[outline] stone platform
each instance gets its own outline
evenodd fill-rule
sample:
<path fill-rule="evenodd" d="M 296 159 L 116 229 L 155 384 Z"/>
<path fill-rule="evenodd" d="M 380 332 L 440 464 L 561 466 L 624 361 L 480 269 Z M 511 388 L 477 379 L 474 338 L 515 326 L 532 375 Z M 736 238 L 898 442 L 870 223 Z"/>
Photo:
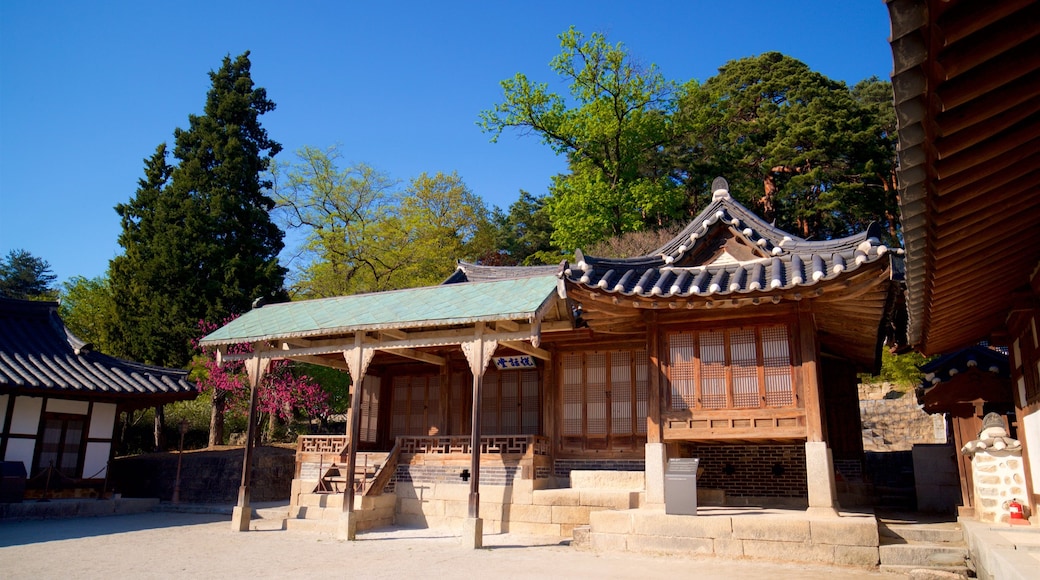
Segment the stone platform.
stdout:
<path fill-rule="evenodd" d="M 799 562 L 876 569 L 879 562 L 879 538 L 877 522 L 873 513 L 842 512 L 840 516 L 818 516 L 803 510 L 708 506 L 699 508 L 696 516 L 668 515 L 661 506 L 617 511 L 600 511 L 590 514 L 590 526 L 574 531 L 574 545 L 579 548 L 605 552 L 623 551 L 659 555 L 727 557 Z"/>

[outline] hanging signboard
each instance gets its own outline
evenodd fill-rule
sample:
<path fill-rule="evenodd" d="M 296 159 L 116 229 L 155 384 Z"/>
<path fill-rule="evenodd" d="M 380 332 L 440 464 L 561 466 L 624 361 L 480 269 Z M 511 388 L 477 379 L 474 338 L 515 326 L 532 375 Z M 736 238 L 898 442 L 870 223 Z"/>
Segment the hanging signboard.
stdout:
<path fill-rule="evenodd" d="M 523 369 L 536 368 L 535 358 L 527 355 L 520 355 L 518 356 L 502 356 L 493 358 L 497 369 L 502 370 Z"/>

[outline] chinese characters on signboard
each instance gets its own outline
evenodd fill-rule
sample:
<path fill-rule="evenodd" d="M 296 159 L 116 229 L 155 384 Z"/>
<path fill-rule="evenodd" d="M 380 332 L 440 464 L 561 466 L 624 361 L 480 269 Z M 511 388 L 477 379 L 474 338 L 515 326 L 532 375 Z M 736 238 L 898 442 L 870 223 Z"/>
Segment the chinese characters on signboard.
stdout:
<path fill-rule="evenodd" d="M 530 368 L 536 368 L 535 359 L 530 356 L 523 355 L 519 356 L 508 356 L 494 357 L 494 362 L 499 370 L 519 369 Z"/>

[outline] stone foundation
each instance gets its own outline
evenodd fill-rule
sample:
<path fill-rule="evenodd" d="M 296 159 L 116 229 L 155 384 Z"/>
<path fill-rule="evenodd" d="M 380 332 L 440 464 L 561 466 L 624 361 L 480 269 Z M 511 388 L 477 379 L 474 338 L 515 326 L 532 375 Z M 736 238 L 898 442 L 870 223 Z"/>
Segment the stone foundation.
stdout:
<path fill-rule="evenodd" d="M 972 467 L 974 483 L 975 511 L 975 518 L 983 522 L 1008 522 L 1009 513 L 1004 503 L 1016 498 L 1025 505 L 1026 495 L 1024 469 L 1020 452 L 987 450 L 976 453 L 972 461 Z"/>
<path fill-rule="evenodd" d="M 623 551 L 670 556 L 711 556 L 814 563 L 872 569 L 879 564 L 879 538 L 876 521 L 872 515 L 845 514 L 841 517 L 813 517 L 801 511 L 788 512 L 759 510 L 744 512 L 728 508 L 708 508 L 697 516 L 668 515 L 661 510 L 645 509 L 591 513 L 589 529 L 576 530 L 574 545 L 579 548 L 607 552 Z"/>

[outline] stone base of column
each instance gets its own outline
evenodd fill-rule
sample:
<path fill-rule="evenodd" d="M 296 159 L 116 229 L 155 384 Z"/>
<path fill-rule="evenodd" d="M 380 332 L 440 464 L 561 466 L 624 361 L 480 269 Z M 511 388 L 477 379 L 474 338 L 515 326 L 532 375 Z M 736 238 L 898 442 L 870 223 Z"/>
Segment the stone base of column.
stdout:
<path fill-rule="evenodd" d="M 464 520 L 462 535 L 463 546 L 472 549 L 479 549 L 483 547 L 482 538 L 483 534 L 482 529 L 482 518 L 468 518 Z"/>
<path fill-rule="evenodd" d="M 337 534 L 337 538 L 341 540 L 353 541 L 356 540 L 357 526 L 357 516 L 355 512 L 344 512 L 339 515 Z"/>
<path fill-rule="evenodd" d="M 666 446 L 662 443 L 646 443 L 645 448 L 645 480 L 646 502 L 650 505 L 661 505 L 665 504 L 664 491 L 664 476 L 666 461 Z"/>
<path fill-rule="evenodd" d="M 241 531 L 239 532 L 249 531 L 251 518 L 251 508 L 249 502 L 249 490 L 245 487 L 240 487 L 238 501 L 237 505 L 233 508 L 231 525 L 232 531 Z"/>
<path fill-rule="evenodd" d="M 838 503 L 832 456 L 831 451 L 825 442 L 805 442 L 806 458 L 807 484 L 809 513 L 821 515 L 837 515 Z"/>

